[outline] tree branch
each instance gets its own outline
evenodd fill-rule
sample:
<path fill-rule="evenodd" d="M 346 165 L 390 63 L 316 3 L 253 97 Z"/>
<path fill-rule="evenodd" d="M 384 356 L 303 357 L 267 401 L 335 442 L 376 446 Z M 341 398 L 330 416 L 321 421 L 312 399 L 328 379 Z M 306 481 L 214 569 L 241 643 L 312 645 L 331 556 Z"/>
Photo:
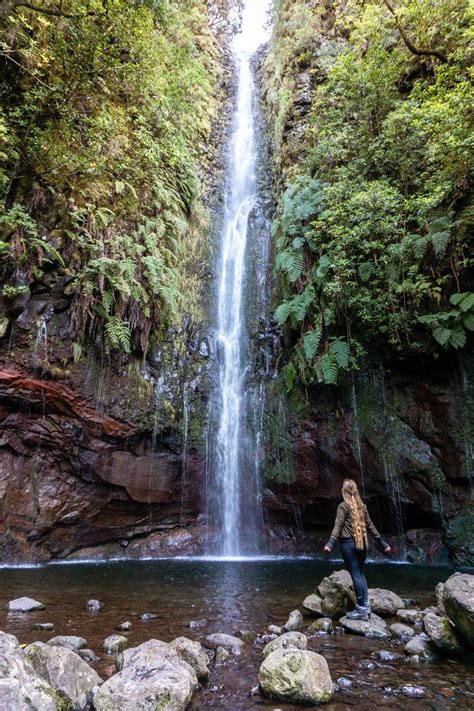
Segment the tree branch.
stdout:
<path fill-rule="evenodd" d="M 437 50 L 427 49 L 420 49 L 415 47 L 408 37 L 394 9 L 389 0 L 383 0 L 383 1 L 387 8 L 394 18 L 396 26 L 405 44 L 409 51 L 418 56 L 433 56 L 443 63 L 447 63 L 447 57 L 441 52 Z"/>

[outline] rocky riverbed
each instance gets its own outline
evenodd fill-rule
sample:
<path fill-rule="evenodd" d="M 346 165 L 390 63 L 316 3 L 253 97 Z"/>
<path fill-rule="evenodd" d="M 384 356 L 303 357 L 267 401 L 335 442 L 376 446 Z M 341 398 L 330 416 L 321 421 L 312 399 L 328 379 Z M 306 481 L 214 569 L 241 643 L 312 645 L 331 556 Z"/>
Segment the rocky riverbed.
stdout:
<path fill-rule="evenodd" d="M 329 710 L 361 704 L 400 708 L 471 708 L 474 697 L 472 639 L 474 575 L 454 575 L 450 569 L 370 565 L 368 574 L 374 613 L 369 623 L 348 621 L 344 614 L 350 609 L 352 592 L 347 574 L 332 565 L 309 561 L 272 560 L 248 562 L 165 561 L 150 563 L 42 567 L 32 569 L 0 570 L 1 604 L 12 608 L 1 613 L 0 668 L 0 706 L 7 708 L 63 708 L 65 697 L 70 708 L 135 709 L 139 703 L 156 704 L 166 693 L 173 702 L 164 709 L 218 709 L 230 711 L 264 708 L 294 710 L 324 702 Z M 33 700 L 29 706 L 20 700 L 23 693 Z"/>

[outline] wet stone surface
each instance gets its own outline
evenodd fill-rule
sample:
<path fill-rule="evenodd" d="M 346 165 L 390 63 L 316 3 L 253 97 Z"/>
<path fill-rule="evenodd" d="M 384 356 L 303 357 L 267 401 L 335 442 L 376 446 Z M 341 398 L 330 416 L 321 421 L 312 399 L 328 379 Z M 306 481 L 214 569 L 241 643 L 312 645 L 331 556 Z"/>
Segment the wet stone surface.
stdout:
<path fill-rule="evenodd" d="M 269 625 L 283 626 L 289 615 L 325 576 L 338 569 L 339 565 L 313 561 L 207 562 L 171 561 L 54 566 L 32 569 L 0 570 L 0 607 L 15 597 L 28 594 L 43 602 L 47 609 L 30 614 L 9 614 L 3 609 L 0 613 L 0 629 L 17 636 L 21 644 L 50 640 L 52 632 L 33 628 L 34 623 L 53 622 L 55 635 L 83 637 L 97 659 L 90 665 L 105 679 L 112 660 L 102 647 L 104 641 L 124 620 L 133 623 L 127 634 L 127 649 L 154 638 L 168 642 L 183 636 L 202 643 L 209 634 L 222 633 L 239 637 L 242 630 L 254 633 L 255 638 L 245 642 L 240 655 L 230 654 L 224 661 L 208 649 L 210 680 L 203 680 L 190 703 L 189 711 L 255 711 L 259 709 L 301 711 L 302 706 L 264 698 L 257 687 L 264 645 L 276 637 L 267 633 Z M 336 687 L 333 700 L 322 708 L 332 711 L 341 711 L 351 708 L 375 708 L 429 711 L 441 709 L 466 711 L 474 706 L 474 656 L 470 651 L 456 661 L 437 656 L 435 661 L 413 661 L 397 639 L 372 639 L 344 632 L 335 620 L 335 633 L 322 636 L 308 635 L 308 650 L 324 655 Z M 452 571 L 447 569 L 367 565 L 369 585 L 391 589 L 402 597 L 415 597 L 423 609 L 434 603 L 436 583 L 447 580 Z M 98 599 L 105 604 L 99 615 L 86 609 L 88 599 Z M 304 612 L 302 633 L 307 633 L 315 618 Z M 144 621 L 139 617 L 146 611 L 154 611 L 157 617 Z M 387 618 L 388 625 L 399 622 L 400 618 Z M 423 697 L 409 689 L 423 688 Z M 190 621 L 200 621 L 199 627 L 189 626 Z"/>

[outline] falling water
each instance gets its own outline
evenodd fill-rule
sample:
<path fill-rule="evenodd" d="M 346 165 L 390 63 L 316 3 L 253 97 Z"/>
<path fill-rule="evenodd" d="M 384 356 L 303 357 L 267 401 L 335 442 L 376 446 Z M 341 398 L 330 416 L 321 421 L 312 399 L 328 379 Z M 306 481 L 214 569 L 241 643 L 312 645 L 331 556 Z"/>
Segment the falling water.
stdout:
<path fill-rule="evenodd" d="M 183 524 L 187 494 L 186 488 L 187 468 L 187 457 L 189 433 L 189 399 L 188 384 L 184 382 L 183 393 L 183 432 L 182 455 L 181 489 L 181 496 L 180 519 L 181 524 Z"/>
<path fill-rule="evenodd" d="M 252 54 L 266 38 L 266 14 L 270 0 L 248 0 L 244 3 L 241 32 L 234 38 L 234 54 L 238 80 L 236 103 L 229 154 L 227 195 L 225 203 L 220 255 L 217 316 L 218 380 L 217 406 L 218 418 L 213 461 L 217 503 L 213 517 L 221 533 L 217 551 L 226 556 L 242 555 L 243 497 L 245 493 L 245 525 L 248 531 L 253 526 L 259 509 L 258 494 L 251 481 L 245 481 L 245 492 L 242 478 L 244 459 L 249 456 L 248 451 L 250 444 L 246 435 L 246 404 L 244 379 L 250 370 L 247 327 L 244 306 L 245 289 L 251 288 L 246 282 L 249 254 L 248 245 L 249 219 L 258 199 L 257 170 L 257 143 L 255 133 L 254 95 L 255 91 L 251 65 Z"/>

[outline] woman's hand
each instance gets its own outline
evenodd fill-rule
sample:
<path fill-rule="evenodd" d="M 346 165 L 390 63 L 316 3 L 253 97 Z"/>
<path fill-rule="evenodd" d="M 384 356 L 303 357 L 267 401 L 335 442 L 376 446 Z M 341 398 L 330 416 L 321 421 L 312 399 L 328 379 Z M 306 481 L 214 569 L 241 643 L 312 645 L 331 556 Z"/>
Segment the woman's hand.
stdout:
<path fill-rule="evenodd" d="M 385 553 L 389 553 L 393 550 L 392 549 L 390 545 L 388 545 L 385 549 L 384 547 L 384 551 Z"/>
<path fill-rule="evenodd" d="M 326 552 L 330 552 L 328 553 L 332 552 L 330 547 L 327 545 L 324 546 L 324 551 Z"/>

